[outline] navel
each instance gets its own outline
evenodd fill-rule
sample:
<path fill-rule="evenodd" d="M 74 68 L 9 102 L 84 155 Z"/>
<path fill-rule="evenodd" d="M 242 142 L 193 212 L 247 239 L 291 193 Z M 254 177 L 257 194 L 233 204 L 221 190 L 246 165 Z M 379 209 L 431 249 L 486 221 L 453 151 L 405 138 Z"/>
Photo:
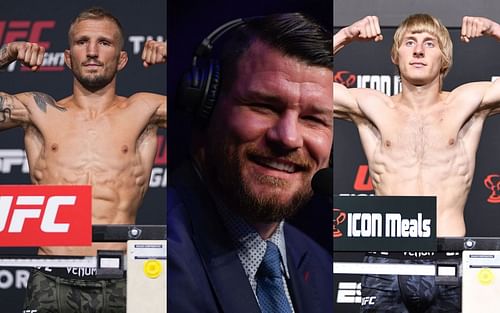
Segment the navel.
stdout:
<path fill-rule="evenodd" d="M 392 144 L 390 140 L 385 140 L 384 145 L 386 148 L 390 148 Z"/>
<path fill-rule="evenodd" d="M 37 169 L 36 168 L 33 172 L 33 174 L 35 178 L 37 181 L 41 181 L 43 179 L 43 175 L 44 176 L 42 171 Z"/>
<path fill-rule="evenodd" d="M 455 144 L 455 140 L 452 138 L 448 140 L 450 141 L 448 142 L 450 146 L 451 146 Z"/>
<path fill-rule="evenodd" d="M 127 145 L 123 145 L 121 148 L 121 152 L 124 154 L 125 154 L 127 153 L 129 149 Z"/>
<path fill-rule="evenodd" d="M 56 152 L 58 151 L 58 144 L 55 143 L 51 145 L 51 151 Z"/>
<path fill-rule="evenodd" d="M 136 185 L 141 186 L 145 184 L 145 180 L 143 175 L 136 177 L 135 181 L 136 183 Z"/>

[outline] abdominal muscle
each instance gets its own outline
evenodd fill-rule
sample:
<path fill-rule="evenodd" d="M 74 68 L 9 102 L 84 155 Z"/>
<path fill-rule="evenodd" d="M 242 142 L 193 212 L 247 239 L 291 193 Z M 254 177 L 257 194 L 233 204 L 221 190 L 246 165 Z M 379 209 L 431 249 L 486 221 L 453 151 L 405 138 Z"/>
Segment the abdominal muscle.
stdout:
<path fill-rule="evenodd" d="M 437 236 L 443 237 L 460 236 L 465 236 L 465 226 L 463 213 L 466 200 L 470 189 L 474 164 L 467 157 L 460 147 L 449 148 L 443 149 L 436 148 L 431 154 L 428 149 L 425 154 L 419 157 L 411 154 L 393 150 L 389 151 L 380 150 L 369 158 L 370 171 L 376 195 L 401 196 L 437 196 Z"/>
<path fill-rule="evenodd" d="M 37 184 L 92 185 L 92 224 L 135 224 L 136 215 L 146 189 L 147 176 L 143 167 L 135 162 L 125 162 L 130 165 L 117 168 L 116 163 L 121 163 L 125 160 L 115 160 L 114 164 L 95 166 L 87 166 L 72 169 L 64 168 L 60 163 L 55 166 L 47 166 L 50 162 L 39 162 L 41 166 L 36 167 L 32 178 Z M 90 246 L 62 246 L 40 247 L 39 254 L 46 255 L 64 255 L 93 256 L 97 254 L 97 250 L 126 250 L 126 243 L 109 243 L 94 243 Z"/>

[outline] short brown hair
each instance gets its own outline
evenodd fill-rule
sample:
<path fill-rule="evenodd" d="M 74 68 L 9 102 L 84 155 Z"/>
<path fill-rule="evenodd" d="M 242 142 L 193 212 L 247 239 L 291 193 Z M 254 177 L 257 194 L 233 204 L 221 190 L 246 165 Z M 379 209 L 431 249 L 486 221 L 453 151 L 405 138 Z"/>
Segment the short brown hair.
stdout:
<path fill-rule="evenodd" d="M 442 59 L 441 72 L 445 77 L 452 65 L 453 59 L 453 46 L 449 32 L 439 19 L 428 14 L 419 13 L 419 14 L 410 15 L 400 24 L 395 33 L 391 52 L 391 56 L 394 61 L 397 62 L 397 53 L 398 49 L 402 43 L 404 35 L 408 32 L 413 33 L 418 33 L 427 32 L 437 37 L 439 47 L 442 54 Z"/>
<path fill-rule="evenodd" d="M 68 32 L 68 41 L 71 42 L 71 33 L 75 24 L 83 20 L 87 20 L 91 19 L 98 20 L 107 19 L 115 23 L 119 31 L 119 43 L 120 51 L 123 47 L 124 43 L 124 34 L 122 26 L 120 22 L 117 17 L 116 17 L 108 11 L 100 7 L 92 7 L 81 12 L 74 18 L 70 25 Z"/>

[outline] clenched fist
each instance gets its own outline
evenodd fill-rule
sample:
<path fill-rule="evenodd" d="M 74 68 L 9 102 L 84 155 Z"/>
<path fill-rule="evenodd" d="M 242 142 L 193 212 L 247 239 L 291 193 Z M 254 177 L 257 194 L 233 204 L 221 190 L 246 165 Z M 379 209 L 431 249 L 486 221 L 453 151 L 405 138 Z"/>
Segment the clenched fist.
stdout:
<path fill-rule="evenodd" d="M 166 62 L 167 51 L 167 47 L 166 42 L 160 42 L 152 40 L 148 40 L 144 45 L 144 49 L 142 53 L 142 57 L 144 68 L 154 64 L 162 63 Z"/>

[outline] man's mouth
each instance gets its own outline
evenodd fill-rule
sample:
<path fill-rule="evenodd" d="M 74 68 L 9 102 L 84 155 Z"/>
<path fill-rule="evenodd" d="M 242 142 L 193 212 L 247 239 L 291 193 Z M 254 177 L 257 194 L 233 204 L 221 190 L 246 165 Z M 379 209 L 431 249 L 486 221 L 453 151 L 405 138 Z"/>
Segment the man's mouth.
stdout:
<path fill-rule="evenodd" d="M 415 67 L 422 67 L 426 66 L 426 64 L 422 62 L 412 62 L 409 64 Z"/>
<path fill-rule="evenodd" d="M 89 67 L 95 67 L 102 66 L 102 63 L 92 62 L 87 62 L 82 64 L 84 65 L 82 66 Z"/>
<path fill-rule="evenodd" d="M 276 158 L 256 156 L 251 156 L 250 159 L 257 164 L 264 167 L 275 170 L 288 173 L 294 173 L 305 170 L 305 166 L 296 163 L 282 158 Z"/>

